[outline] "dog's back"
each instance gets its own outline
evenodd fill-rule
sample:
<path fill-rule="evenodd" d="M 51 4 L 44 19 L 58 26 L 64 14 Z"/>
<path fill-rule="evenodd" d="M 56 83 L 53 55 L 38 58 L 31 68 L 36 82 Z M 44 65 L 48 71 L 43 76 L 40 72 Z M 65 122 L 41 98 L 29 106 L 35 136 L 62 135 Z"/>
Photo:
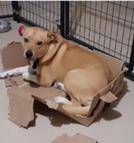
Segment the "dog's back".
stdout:
<path fill-rule="evenodd" d="M 74 43 L 69 41 L 65 41 L 65 45 L 64 43 L 60 48 L 61 49 L 65 47 L 65 46 L 67 47 L 63 54 L 61 59 L 60 60 L 60 70 L 59 70 L 61 77 L 62 75 L 64 76 L 70 71 L 76 69 L 85 69 L 90 70 L 95 69 L 99 71 L 104 73 L 106 78 L 107 78 L 109 82 L 110 80 L 110 71 L 107 65 L 96 55 L 91 51 L 88 50 L 80 47 Z"/>

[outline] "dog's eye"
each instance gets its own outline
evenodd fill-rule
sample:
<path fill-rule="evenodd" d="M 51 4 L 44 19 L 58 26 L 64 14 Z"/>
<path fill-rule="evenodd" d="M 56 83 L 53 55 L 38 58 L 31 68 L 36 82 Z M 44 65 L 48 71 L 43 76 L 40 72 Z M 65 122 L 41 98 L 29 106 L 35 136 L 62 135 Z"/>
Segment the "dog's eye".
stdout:
<path fill-rule="evenodd" d="M 36 43 L 38 44 L 36 45 L 42 45 L 42 42 L 40 41 Z"/>
<path fill-rule="evenodd" d="M 24 38 L 24 42 L 28 42 L 30 41 L 26 38 Z"/>

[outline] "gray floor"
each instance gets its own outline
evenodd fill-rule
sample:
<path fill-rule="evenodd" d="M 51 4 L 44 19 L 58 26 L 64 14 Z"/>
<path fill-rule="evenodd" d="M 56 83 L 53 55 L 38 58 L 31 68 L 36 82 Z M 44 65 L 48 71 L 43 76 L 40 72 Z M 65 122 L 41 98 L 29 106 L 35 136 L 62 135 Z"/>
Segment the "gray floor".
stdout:
<path fill-rule="evenodd" d="M 35 126 L 28 129 L 21 128 L 15 125 L 11 122 L 8 119 L 8 100 L 7 93 L 6 89 L 4 85 L 4 81 L 0 80 L 0 135 L 0 142 L 3 143 L 37 143 L 48 143 L 58 136 L 62 134 L 66 133 L 69 135 L 73 135 L 77 133 L 77 132 L 96 138 L 99 142 L 100 143 L 133 143 L 134 141 L 134 122 L 133 124 L 134 118 L 134 94 L 133 96 L 134 90 L 134 86 L 133 82 L 126 79 L 128 86 L 129 90 L 121 100 L 116 108 L 114 108 L 115 111 L 108 110 L 105 114 L 105 118 L 102 118 L 93 124 L 89 127 L 85 127 L 76 123 L 72 122 L 66 118 L 61 116 L 60 114 L 53 112 L 49 113 L 46 111 L 45 116 L 41 115 L 42 114 L 37 114 L 36 124 Z M 13 41 L 21 41 L 21 39 L 18 34 L 17 31 L 19 24 L 12 22 L 12 27 L 13 27 L 11 31 L 3 34 L 0 33 L 0 49 L 1 49 L 9 43 Z M 0 61 L 0 70 L 2 70 L 2 64 Z M 50 120 L 49 117 L 54 117 Z"/>

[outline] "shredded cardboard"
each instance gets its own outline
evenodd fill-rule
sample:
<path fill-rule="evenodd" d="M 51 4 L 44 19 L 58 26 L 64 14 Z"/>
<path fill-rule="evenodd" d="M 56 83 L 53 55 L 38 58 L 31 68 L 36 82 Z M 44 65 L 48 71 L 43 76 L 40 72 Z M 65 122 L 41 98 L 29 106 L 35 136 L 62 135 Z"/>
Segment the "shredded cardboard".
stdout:
<path fill-rule="evenodd" d="M 22 44 L 21 44 L 18 42 L 13 42 L 9 43 L 6 47 L 3 48 L 2 53 L 2 61 L 4 70 L 5 70 L 13 69 L 14 68 L 23 66 L 28 64 L 27 60 L 25 59 L 23 55 L 23 51 Z"/>
<path fill-rule="evenodd" d="M 20 89 L 22 88 L 15 87 L 11 87 L 13 88 L 8 90 L 9 102 L 9 115 L 10 113 L 9 119 L 17 125 L 19 126 L 26 127 L 28 126 L 30 122 L 34 120 L 34 112 L 33 110 L 34 98 L 31 97 L 29 92 L 25 90 Z"/>
<path fill-rule="evenodd" d="M 70 137 L 66 134 L 62 134 L 64 135 L 58 137 L 53 141 L 50 143 L 96 143 L 98 142 L 94 139 L 87 136 L 83 135 L 79 133 L 75 134 L 74 136 Z"/>
<path fill-rule="evenodd" d="M 110 103 L 116 100 L 117 100 L 117 98 L 112 92 L 108 92 L 108 93 L 100 98 L 102 100 L 107 103 Z"/>

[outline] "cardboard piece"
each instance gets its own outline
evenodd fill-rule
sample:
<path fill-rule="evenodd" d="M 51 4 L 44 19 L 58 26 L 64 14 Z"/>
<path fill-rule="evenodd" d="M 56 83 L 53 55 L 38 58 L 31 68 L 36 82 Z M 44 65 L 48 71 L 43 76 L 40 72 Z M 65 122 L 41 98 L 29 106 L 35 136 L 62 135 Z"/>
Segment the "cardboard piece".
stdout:
<path fill-rule="evenodd" d="M 9 77 L 5 79 L 5 86 L 7 87 L 18 86 L 23 84 L 24 82 L 24 81 L 21 76 L 18 76 L 14 77 Z"/>
<path fill-rule="evenodd" d="M 25 90 L 21 90 L 23 89 L 17 87 L 13 87 L 12 89 L 12 93 L 9 89 L 8 91 L 9 101 L 9 115 L 10 113 L 9 119 L 17 125 L 19 126 L 26 127 L 27 127 L 32 120 L 34 120 L 34 113 L 33 108 L 34 98 L 33 98 L 27 94 L 29 94 L 30 93 Z M 13 96 L 10 96 L 11 95 Z"/>
<path fill-rule="evenodd" d="M 117 98 L 111 91 L 109 92 L 105 95 L 100 97 L 100 99 L 107 103 L 110 103 L 118 99 Z"/>
<path fill-rule="evenodd" d="M 24 82 L 21 76 L 17 76 L 19 77 L 11 77 L 7 79 L 6 80 L 6 87 L 10 87 L 8 91 L 9 98 L 13 100 L 9 100 L 9 110 L 10 120 L 12 121 L 19 126 L 21 126 L 26 127 L 33 119 L 33 117 L 34 109 L 32 109 L 34 101 L 32 100 L 37 100 L 45 104 L 50 108 L 56 110 L 60 112 L 60 105 L 57 104 L 54 100 L 55 97 L 60 96 L 66 96 L 66 93 L 60 90 L 53 88 L 48 88 L 36 86 L 28 83 Z M 64 112 L 63 114 L 64 114 L 70 117 L 76 121 L 86 126 L 89 126 L 97 117 L 103 110 L 104 106 L 105 108 L 105 103 L 109 103 L 113 102 L 118 99 L 118 97 L 123 88 L 123 73 L 122 68 L 123 64 L 121 61 L 100 53 L 95 53 L 97 54 L 105 61 L 108 66 L 110 65 L 110 67 L 114 75 L 113 81 L 107 85 L 104 89 L 98 93 L 92 102 L 89 112 L 89 116 L 80 116 L 68 115 L 70 114 Z M 13 42 L 14 43 L 9 44 L 6 48 L 4 48 L 2 56 L 4 66 L 4 70 L 26 65 L 27 63 L 25 60 L 21 59 L 21 55 L 20 57 L 16 52 L 16 48 L 18 50 L 19 48 L 20 52 L 23 56 L 23 50 L 21 45 L 22 44 Z M 19 102 L 18 98 L 22 98 L 22 102 L 21 106 L 23 109 L 23 101 L 25 105 L 24 109 L 28 109 L 29 110 L 25 110 L 25 114 L 20 114 L 20 110 L 12 106 L 14 102 Z M 6 55 L 10 55 L 10 59 L 7 58 Z M 12 61 L 12 56 L 14 56 L 14 59 L 18 59 Z M 11 55 L 10 52 L 14 53 L 16 53 L 15 55 Z M 15 105 L 19 107 L 19 103 L 15 103 L 17 104 Z M 26 113 L 26 121 L 25 119 L 25 115 Z M 30 105 L 26 104 L 29 103 Z"/>
<path fill-rule="evenodd" d="M 75 136 L 70 137 L 69 138 L 67 134 L 63 134 L 62 136 L 58 137 L 53 141 L 50 143 L 76 143 L 74 142 L 79 143 L 96 143 L 98 142 L 94 139 L 78 133 L 74 135 Z"/>
<path fill-rule="evenodd" d="M 18 42 L 11 42 L 13 43 L 9 43 L 6 47 L 3 48 L 2 53 L 2 60 L 4 72 L 6 70 L 12 69 L 18 67 L 24 66 L 28 64 L 27 60 L 25 59 L 23 55 L 23 51 L 22 44 L 21 44 Z"/>

